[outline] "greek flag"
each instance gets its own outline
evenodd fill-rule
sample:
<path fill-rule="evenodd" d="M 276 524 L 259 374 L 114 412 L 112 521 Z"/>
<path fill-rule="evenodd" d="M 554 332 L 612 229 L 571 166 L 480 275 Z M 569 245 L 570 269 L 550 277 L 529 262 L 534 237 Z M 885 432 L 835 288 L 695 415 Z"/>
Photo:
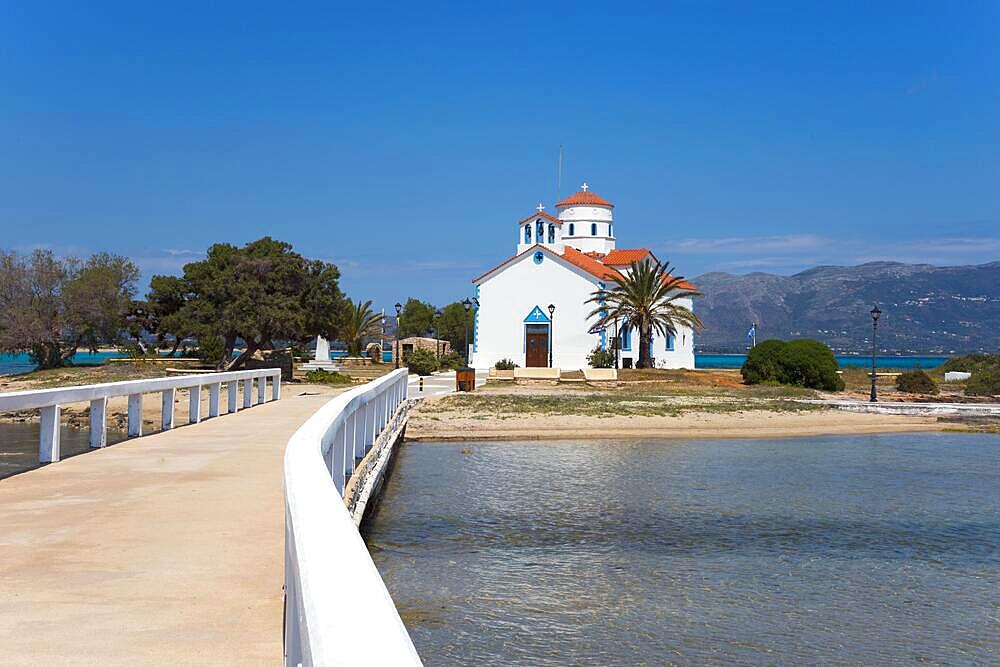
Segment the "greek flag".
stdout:
<path fill-rule="evenodd" d="M 756 327 L 755 323 L 753 323 L 747 334 L 747 339 L 754 339 L 755 337 L 756 331 Z"/>

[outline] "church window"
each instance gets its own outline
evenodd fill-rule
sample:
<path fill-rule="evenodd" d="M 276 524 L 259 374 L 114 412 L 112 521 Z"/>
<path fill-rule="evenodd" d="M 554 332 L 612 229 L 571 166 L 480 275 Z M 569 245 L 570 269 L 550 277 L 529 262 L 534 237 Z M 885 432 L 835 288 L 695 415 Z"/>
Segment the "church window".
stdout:
<path fill-rule="evenodd" d="M 592 223 L 591 226 L 591 233 L 592 237 L 597 235 L 597 227 L 596 223 Z"/>
<path fill-rule="evenodd" d="M 540 219 L 536 221 L 536 242 L 541 244 L 544 240 L 544 224 Z"/>
<path fill-rule="evenodd" d="M 568 234 L 570 237 L 574 236 L 575 230 L 575 226 L 572 222 L 569 225 L 569 230 Z"/>
<path fill-rule="evenodd" d="M 609 224 L 608 229 L 608 236 L 613 237 L 613 225 Z"/>
<path fill-rule="evenodd" d="M 555 228 L 554 224 L 548 224 L 548 243 L 552 244 L 555 243 Z"/>
<path fill-rule="evenodd" d="M 666 342 L 665 351 L 674 351 L 674 345 L 675 339 L 673 335 L 667 334 L 666 338 Z"/>
<path fill-rule="evenodd" d="M 621 331 L 622 345 L 622 351 L 631 351 L 631 326 L 625 325 Z"/>
<path fill-rule="evenodd" d="M 531 239 L 530 225 L 525 225 L 524 228 L 524 241 L 526 244 L 530 243 Z"/>
<path fill-rule="evenodd" d="M 535 264 L 541 264 L 544 259 L 544 254 L 540 249 L 533 254 L 533 260 Z"/>

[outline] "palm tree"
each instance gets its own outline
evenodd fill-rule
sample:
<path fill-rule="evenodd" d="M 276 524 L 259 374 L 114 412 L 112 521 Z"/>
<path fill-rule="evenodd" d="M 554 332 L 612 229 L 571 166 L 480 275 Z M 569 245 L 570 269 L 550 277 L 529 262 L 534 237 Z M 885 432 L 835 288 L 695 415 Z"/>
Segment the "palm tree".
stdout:
<path fill-rule="evenodd" d="M 361 350 L 365 338 L 378 333 L 381 320 L 381 315 L 372 311 L 371 305 L 373 301 L 369 300 L 363 303 L 359 300 L 356 304 L 352 301 L 347 309 L 347 315 L 341 329 L 341 336 L 347 346 L 349 356 L 356 357 L 361 356 Z"/>
<path fill-rule="evenodd" d="M 597 327 L 603 327 L 615 320 L 626 322 L 639 331 L 639 354 L 637 368 L 651 368 L 650 343 L 654 332 L 664 336 L 668 335 L 675 336 L 678 325 L 701 329 L 704 325 L 690 309 L 675 302 L 679 299 L 702 295 L 682 278 L 671 275 L 669 263 L 661 264 L 657 261 L 632 262 L 620 283 L 609 289 L 598 289 L 586 303 L 594 303 L 598 306 L 588 315 L 588 319 L 598 317 Z"/>

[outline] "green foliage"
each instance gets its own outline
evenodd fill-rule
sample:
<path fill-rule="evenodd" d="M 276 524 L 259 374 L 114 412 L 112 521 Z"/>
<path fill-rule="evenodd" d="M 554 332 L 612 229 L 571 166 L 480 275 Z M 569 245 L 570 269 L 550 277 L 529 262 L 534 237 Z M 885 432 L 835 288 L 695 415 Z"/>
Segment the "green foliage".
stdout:
<path fill-rule="evenodd" d="M 225 345 L 223 340 L 220 336 L 214 335 L 207 335 L 199 338 L 198 341 L 197 356 L 203 363 L 217 367 L 221 366 L 225 353 Z"/>
<path fill-rule="evenodd" d="M 83 263 L 73 258 L 59 259 L 51 251 L 39 249 L 26 258 L 11 252 L 0 251 L 0 352 L 28 352 L 33 361 L 44 369 L 62 366 L 81 346 L 93 350 L 101 345 L 119 343 L 126 328 L 126 316 L 131 306 L 138 274 L 136 266 L 125 257 L 98 252 Z"/>
<path fill-rule="evenodd" d="M 408 353 L 406 360 L 407 366 L 410 372 L 420 375 L 430 375 L 439 368 L 439 362 L 433 352 L 425 349 L 418 348 Z"/>
<path fill-rule="evenodd" d="M 589 365 L 593 368 L 613 368 L 615 365 L 615 353 L 610 350 L 602 350 L 598 345 L 588 354 L 587 359 Z"/>
<path fill-rule="evenodd" d="M 765 341 L 750 350 L 741 371 L 745 384 L 758 384 L 774 382 L 830 391 L 843 391 L 845 381 L 837 374 L 838 366 L 835 357 L 829 347 L 817 341 L 808 339 L 801 339 L 789 342 L 774 340 Z"/>
<path fill-rule="evenodd" d="M 597 305 L 587 318 L 597 318 L 597 326 L 605 326 L 612 321 L 627 322 L 639 332 L 639 356 L 637 362 L 637 368 L 649 368 L 653 366 L 649 350 L 654 331 L 662 336 L 676 335 L 677 326 L 704 327 L 698 317 L 686 306 L 676 303 L 677 300 L 700 296 L 683 278 L 671 275 L 669 263 L 661 264 L 656 261 L 632 262 L 628 271 L 624 272 L 622 282 L 609 290 L 603 289 L 595 291 L 587 302 Z"/>
<path fill-rule="evenodd" d="M 353 380 L 348 376 L 343 374 L 322 369 L 315 369 L 305 373 L 305 380 L 310 383 L 316 384 L 337 385 L 353 384 Z"/>
<path fill-rule="evenodd" d="M 439 368 L 443 370 L 452 370 L 465 367 L 466 363 L 464 359 L 457 353 L 450 350 L 449 352 L 441 356 L 438 361 Z"/>
<path fill-rule="evenodd" d="M 938 394 L 939 390 L 937 385 L 929 375 L 924 371 L 920 369 L 902 372 L 900 375 L 896 376 L 895 383 L 897 390 L 908 393 L 923 394 Z"/>
<path fill-rule="evenodd" d="M 373 301 L 369 300 L 363 303 L 359 301 L 351 304 L 347 310 L 347 315 L 341 326 L 342 331 L 341 336 L 347 346 L 348 356 L 359 357 L 366 339 L 379 332 L 382 319 L 380 314 L 373 311 L 371 307 Z"/>
<path fill-rule="evenodd" d="M 149 350 L 135 342 L 130 341 L 118 345 L 116 349 L 121 356 L 135 362 L 143 362 L 153 360 L 158 358 L 158 353 L 154 350 Z"/>
<path fill-rule="evenodd" d="M 410 297 L 406 302 L 399 317 L 397 324 L 400 339 L 412 336 L 426 336 L 433 330 L 435 314 L 435 308 L 432 304 Z"/>
<path fill-rule="evenodd" d="M 452 350 L 456 351 L 461 357 L 465 358 L 466 331 L 468 331 L 469 343 L 471 345 L 474 332 L 474 324 L 475 312 L 472 308 L 467 312 L 462 302 L 454 302 L 447 305 L 442 309 L 442 313 L 437 319 L 436 323 L 439 338 L 448 341 Z"/>
<path fill-rule="evenodd" d="M 971 354 L 962 356 L 951 358 L 941 366 L 935 369 L 934 373 L 942 375 L 946 372 L 966 372 L 973 373 L 979 370 L 995 369 L 1000 370 L 1000 354 Z"/>
<path fill-rule="evenodd" d="M 965 388 L 966 395 L 973 396 L 995 396 L 1000 395 L 1000 368 L 994 367 L 992 368 L 981 368 L 972 372 L 971 377 L 966 381 Z"/>
<path fill-rule="evenodd" d="M 513 361 L 506 358 L 499 361 L 495 364 L 494 368 L 498 370 L 513 370 L 519 366 Z"/>
<path fill-rule="evenodd" d="M 256 351 L 275 341 L 300 341 L 320 333 L 333 338 L 345 310 L 344 298 L 339 288 L 339 272 L 334 265 L 316 260 L 310 260 L 293 251 L 290 244 L 265 237 L 241 247 L 226 243 L 214 244 L 208 250 L 206 259 L 184 265 L 183 277 L 156 276 L 152 279 L 149 301 L 159 316 L 160 335 L 172 335 L 176 342 L 187 336 L 219 336 L 224 342 L 223 364 L 230 369 L 240 367 Z M 241 339 L 247 348 L 238 358 L 233 359 L 232 351 Z"/>

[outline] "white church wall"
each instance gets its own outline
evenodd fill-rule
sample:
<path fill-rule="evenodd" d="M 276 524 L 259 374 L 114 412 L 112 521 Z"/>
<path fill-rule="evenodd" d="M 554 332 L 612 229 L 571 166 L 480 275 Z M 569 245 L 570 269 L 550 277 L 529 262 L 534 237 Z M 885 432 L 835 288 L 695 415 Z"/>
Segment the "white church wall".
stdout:
<path fill-rule="evenodd" d="M 523 368 L 525 364 L 524 320 L 536 305 L 548 316 L 547 307 L 550 303 L 556 306 L 553 325 L 553 365 L 565 369 L 579 369 L 587 366 L 586 356 L 600 341 L 600 335 L 587 333 L 592 326 L 586 316 L 593 307 L 585 302 L 598 287 L 598 279 L 546 253 L 541 263 L 537 265 L 531 252 L 512 263 L 479 285 L 478 296 L 480 304 L 476 329 L 476 347 L 473 353 L 472 366 L 481 369 L 491 368 L 498 360 L 509 358 Z"/>

